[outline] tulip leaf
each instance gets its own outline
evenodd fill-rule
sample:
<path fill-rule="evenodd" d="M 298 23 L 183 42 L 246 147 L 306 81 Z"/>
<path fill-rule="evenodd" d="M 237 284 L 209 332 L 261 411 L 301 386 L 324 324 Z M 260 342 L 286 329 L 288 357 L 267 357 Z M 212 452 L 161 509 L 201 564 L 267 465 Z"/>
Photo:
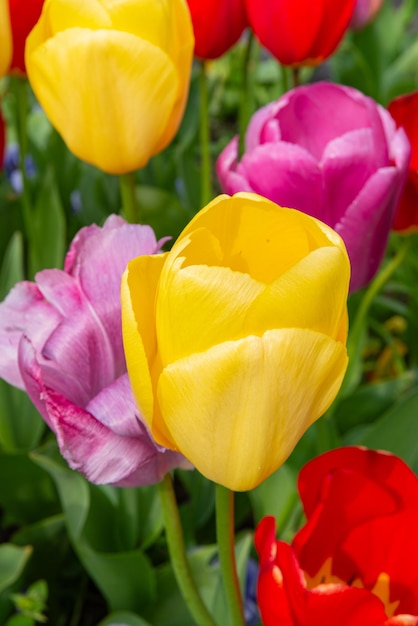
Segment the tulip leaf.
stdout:
<path fill-rule="evenodd" d="M 190 219 L 190 215 L 187 213 L 178 199 L 175 195 L 159 188 L 143 185 L 136 187 L 136 193 L 140 210 L 142 222 L 151 225 L 155 232 L 158 239 L 169 235 L 173 237 L 173 242 L 180 233 Z"/>
<path fill-rule="evenodd" d="M 45 423 L 25 392 L 11 386 L 0 378 L 0 447 L 6 452 L 11 453 L 29 451 L 38 445 L 45 430 Z"/>
<path fill-rule="evenodd" d="M 33 210 L 31 225 L 29 252 L 29 261 L 30 275 L 34 276 L 37 271 L 47 268 L 62 268 L 66 245 L 66 232 L 65 218 L 52 169 L 49 169 L 45 176 Z"/>
<path fill-rule="evenodd" d="M 418 370 L 412 370 L 404 373 L 396 378 L 376 383 L 372 385 L 363 385 L 359 387 L 350 395 L 341 399 L 337 405 L 334 414 L 335 419 L 338 424 L 339 433 L 346 434 L 352 429 L 360 425 L 369 424 L 378 419 L 387 411 L 409 393 L 418 382 Z"/>
<path fill-rule="evenodd" d="M 418 406 L 418 389 L 416 388 L 407 397 L 391 408 L 362 435 L 356 443 L 375 449 L 382 449 L 393 453 L 399 456 L 416 472 L 418 472 L 418 438 L 416 437 Z"/>
<path fill-rule="evenodd" d="M 115 528 L 118 519 L 116 506 L 119 501 L 115 488 L 90 485 L 83 476 L 67 468 L 59 461 L 44 454 L 33 454 L 34 460 L 50 473 L 57 487 L 67 522 L 69 534 L 74 548 L 80 560 L 106 599 L 111 610 L 129 610 L 137 612 L 153 600 L 155 596 L 155 575 L 152 567 L 141 549 L 137 549 L 121 551 L 117 541 L 117 532 Z"/>
<path fill-rule="evenodd" d="M 278 533 L 281 537 L 286 532 L 295 512 L 299 510 L 298 503 L 299 502 L 296 485 L 296 472 L 286 463 L 264 481 L 257 487 L 248 493 L 251 501 L 255 518 L 257 524 L 265 515 L 272 515 L 276 517 Z"/>
<path fill-rule="evenodd" d="M 55 488 L 48 474 L 40 468 L 25 454 L 0 454 L 0 507 L 4 513 L 3 522 L 5 526 L 10 525 L 25 525 L 35 523 L 41 519 L 59 513 L 59 507 Z"/>
<path fill-rule="evenodd" d="M 32 548 L 29 546 L 20 547 L 12 544 L 4 544 L 0 546 L 0 592 L 2 592 L 15 582 L 19 577 L 23 571 L 26 564 L 32 552 Z"/>
<path fill-rule="evenodd" d="M 99 626 L 151 626 L 150 624 L 138 616 L 128 612 L 116 612 L 118 613 L 113 613 L 100 622 Z"/>
<path fill-rule="evenodd" d="M 0 275 L 0 300 L 3 300 L 12 287 L 18 282 L 24 279 L 23 243 L 22 232 L 16 231 L 11 238 L 4 254 Z"/>

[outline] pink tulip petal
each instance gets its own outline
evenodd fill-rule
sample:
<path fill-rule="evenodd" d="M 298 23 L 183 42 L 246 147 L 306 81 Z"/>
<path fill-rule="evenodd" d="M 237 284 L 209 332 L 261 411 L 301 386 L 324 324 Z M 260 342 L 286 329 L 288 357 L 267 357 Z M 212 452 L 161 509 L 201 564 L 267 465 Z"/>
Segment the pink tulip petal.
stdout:
<path fill-rule="evenodd" d="M 374 149 L 372 133 L 370 129 L 359 129 L 348 133 L 329 142 L 325 148 L 321 162 L 324 180 L 324 205 L 321 219 L 332 227 L 341 220 L 346 210 L 354 200 L 368 180 L 379 167 Z"/>
<path fill-rule="evenodd" d="M 130 390 L 126 395 L 126 380 L 120 380 L 102 391 L 98 399 L 91 402 L 88 408 L 98 410 L 96 415 L 72 403 L 63 395 L 55 391 L 45 384 L 44 371 L 37 362 L 35 352 L 28 339 L 23 339 L 20 352 L 20 362 L 27 391 L 33 402 L 56 435 L 60 450 L 70 467 L 83 473 L 91 482 L 99 484 L 113 484 L 119 486 L 140 486 L 159 482 L 168 471 L 180 465 L 190 466 L 179 454 L 157 447 L 141 422 Z M 119 433 L 112 430 L 110 425 L 116 425 Z M 131 434 L 118 434 L 124 431 Z M 103 414 L 104 423 L 100 423 Z"/>
<path fill-rule="evenodd" d="M 238 155 L 238 139 L 236 136 L 224 149 L 217 161 L 217 173 L 223 192 L 232 195 L 240 191 L 252 192 L 253 191 L 250 185 L 246 179 L 235 171 Z"/>
<path fill-rule="evenodd" d="M 262 144 L 247 155 L 246 153 L 237 167 L 237 174 L 241 174 L 255 192 L 266 197 L 284 207 L 294 208 L 319 218 L 321 217 L 322 197 L 323 192 L 321 172 L 316 161 L 305 149 L 289 143 L 281 142 L 274 144 Z"/>
<path fill-rule="evenodd" d="M 23 388 L 23 383 L 18 364 L 18 347 L 23 332 L 31 336 L 34 346 L 41 348 L 50 334 L 60 323 L 61 317 L 51 304 L 46 301 L 38 288 L 34 283 L 22 282 L 16 285 L 0 305 L 0 344 L 1 348 L 0 371 L 0 377 L 18 388 Z"/>
<path fill-rule="evenodd" d="M 161 244 L 157 243 L 153 230 L 148 226 L 141 226 L 126 223 L 123 219 L 114 215 L 108 218 L 101 229 L 96 226 L 90 226 L 82 229 L 74 239 L 66 258 L 65 265 L 65 270 L 78 281 L 80 288 L 92 306 L 104 329 L 112 345 L 116 374 L 119 375 L 126 369 L 122 347 L 120 308 L 120 284 L 121 276 L 128 262 L 140 254 L 155 254 L 159 249 Z"/>
<path fill-rule="evenodd" d="M 278 102 L 273 102 L 259 109 L 253 116 L 250 121 L 246 132 L 245 143 L 245 148 L 246 152 L 249 152 L 256 148 L 260 143 L 279 141 L 281 139 L 280 128 L 279 124 L 275 119 L 277 113 L 286 103 L 286 96 L 285 96 Z M 272 120 L 274 124 L 269 132 L 265 130 L 265 126 L 269 124 Z"/>
<path fill-rule="evenodd" d="M 396 169 L 390 167 L 378 170 L 367 182 L 357 197 L 351 204 L 339 222 L 333 227 L 345 242 L 352 266 L 352 272 L 350 290 L 354 291 L 366 285 L 375 274 L 383 257 L 386 247 L 388 236 L 394 216 L 400 174 Z"/>
<path fill-rule="evenodd" d="M 288 98 L 287 106 L 280 109 L 276 116 L 280 124 L 282 140 L 297 144 L 303 147 L 320 161 L 327 144 L 335 138 L 357 129 L 364 128 L 371 128 L 374 136 L 375 148 L 380 157 L 382 166 L 388 164 L 387 147 L 381 120 L 373 101 L 353 89 L 329 83 L 315 83 L 317 84 L 295 89 L 287 94 Z"/>
<path fill-rule="evenodd" d="M 51 380 L 47 383 L 57 391 L 63 393 L 73 402 L 82 406 L 101 389 L 117 377 L 114 358 L 114 350 L 108 335 L 95 311 L 80 289 L 79 285 L 73 277 L 59 270 L 45 270 L 37 274 L 36 280 L 43 295 L 63 316 L 60 324 L 51 332 L 42 349 L 41 353 L 46 368 L 55 369 L 61 383 L 56 379 L 53 385 Z M 122 344 L 118 352 L 123 356 Z"/>

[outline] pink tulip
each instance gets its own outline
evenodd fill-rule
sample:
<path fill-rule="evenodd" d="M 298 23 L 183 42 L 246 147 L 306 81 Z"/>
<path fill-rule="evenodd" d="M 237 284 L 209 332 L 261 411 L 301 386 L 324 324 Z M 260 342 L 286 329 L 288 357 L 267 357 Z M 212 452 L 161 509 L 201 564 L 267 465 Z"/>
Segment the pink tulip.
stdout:
<path fill-rule="evenodd" d="M 328 83 L 317 83 L 293 89 L 278 100 L 262 108 L 253 116 L 246 134 L 246 148 L 242 160 L 238 160 L 238 142 L 236 137 L 229 143 L 218 159 L 217 171 L 223 190 L 229 194 L 244 191 L 256 192 L 283 206 L 294 208 L 316 217 L 336 230 L 345 242 L 352 266 L 351 292 L 366 285 L 376 273 L 384 254 L 397 203 L 405 181 L 410 154 L 410 145 L 404 130 L 396 128 L 395 122 L 387 111 L 355 89 Z"/>
<path fill-rule="evenodd" d="M 357 30 L 362 28 L 368 24 L 375 16 L 382 6 L 383 0 L 357 0 L 350 24 L 351 28 Z"/>
<path fill-rule="evenodd" d="M 150 227 L 129 224 L 117 216 L 110 216 L 102 228 L 94 225 L 83 228 L 74 239 L 66 256 L 64 270 L 49 269 L 38 272 L 34 282 L 19 282 L 0 305 L 0 343 L 1 351 L 0 376 L 13 385 L 25 390 L 45 420 L 56 435 L 61 452 L 71 467 L 83 473 L 93 483 L 106 483 L 121 486 L 139 486 L 159 482 L 166 472 L 179 465 L 189 466 L 181 455 L 157 446 L 144 426 L 133 398 L 126 370 L 121 333 L 120 280 L 127 262 L 138 255 L 157 253 L 161 246 Z"/>

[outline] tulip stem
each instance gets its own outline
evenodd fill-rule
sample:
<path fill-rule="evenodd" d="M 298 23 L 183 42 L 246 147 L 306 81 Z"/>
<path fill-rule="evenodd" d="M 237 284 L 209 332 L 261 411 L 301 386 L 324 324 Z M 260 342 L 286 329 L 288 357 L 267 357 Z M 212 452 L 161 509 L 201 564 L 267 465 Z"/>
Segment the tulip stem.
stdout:
<path fill-rule="evenodd" d="M 232 626 L 245 626 L 242 599 L 236 566 L 234 539 L 235 541 L 234 524 L 234 493 L 217 483 L 216 488 L 216 525 L 219 556 L 226 596 L 232 618 Z"/>
<path fill-rule="evenodd" d="M 168 548 L 171 562 L 177 582 L 184 600 L 188 608 L 190 613 L 198 626 L 217 626 L 202 600 L 192 575 L 191 569 L 186 554 L 183 533 L 173 483 L 170 474 L 166 474 L 164 478 L 158 485 L 158 489 L 163 511 Z"/>
<path fill-rule="evenodd" d="M 122 174 L 119 176 L 123 215 L 128 222 L 133 223 L 140 223 L 139 217 L 139 213 L 136 196 L 136 189 L 135 176 L 134 172 L 128 172 L 130 173 Z"/>
<path fill-rule="evenodd" d="M 407 254 L 410 244 L 411 237 L 407 237 L 391 260 L 387 263 L 370 284 L 364 294 L 357 312 L 348 338 L 347 345 L 348 354 L 350 359 L 348 369 L 341 390 L 339 397 L 343 397 L 353 389 L 356 384 L 358 375 L 358 369 L 356 366 L 361 353 L 362 335 L 365 329 L 367 316 L 370 308 L 375 298 L 396 270 L 401 264 Z"/>
<path fill-rule="evenodd" d="M 211 169 L 210 136 L 209 113 L 209 104 L 206 65 L 203 60 L 200 65 L 199 88 L 200 116 L 200 136 L 201 158 L 201 206 L 204 207 L 212 198 Z"/>
<path fill-rule="evenodd" d="M 244 153 L 245 149 L 245 135 L 249 120 L 252 102 L 251 93 L 251 74 L 249 70 L 250 68 L 253 46 L 255 39 L 253 33 L 250 31 L 245 47 L 243 63 L 242 83 L 240 97 L 239 122 L 239 136 L 238 159 L 240 160 Z"/>
<path fill-rule="evenodd" d="M 300 67 L 298 66 L 294 66 L 293 68 L 292 66 L 293 85 L 294 88 L 300 86 Z"/>

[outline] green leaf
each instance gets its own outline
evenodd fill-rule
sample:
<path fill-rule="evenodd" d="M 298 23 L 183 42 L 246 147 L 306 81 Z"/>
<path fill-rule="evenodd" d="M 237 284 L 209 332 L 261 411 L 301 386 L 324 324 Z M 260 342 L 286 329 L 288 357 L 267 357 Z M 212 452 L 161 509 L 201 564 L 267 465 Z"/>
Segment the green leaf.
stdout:
<path fill-rule="evenodd" d="M 34 619 L 26 615 L 20 614 L 12 616 L 6 623 L 5 626 L 35 626 L 35 623 Z"/>
<path fill-rule="evenodd" d="M 59 513 L 59 504 L 54 486 L 48 474 L 41 469 L 25 454 L 0 454 L 0 505 L 4 513 L 3 525 L 24 525 L 34 523 L 45 517 Z"/>
<path fill-rule="evenodd" d="M 108 495 L 115 489 L 110 487 L 104 488 L 89 484 L 84 477 L 64 466 L 59 460 L 38 453 L 33 455 L 34 460 L 50 473 L 57 487 L 66 517 L 69 533 L 73 546 L 85 568 L 105 597 L 110 608 L 115 611 L 124 609 L 137 612 L 152 601 L 155 596 L 155 573 L 147 558 L 140 549 L 121 552 L 117 550 L 116 536 L 114 526 L 117 522 L 116 509 L 112 510 L 112 501 L 115 508 L 119 500 Z M 105 511 L 109 512 L 107 516 L 103 515 Z"/>
<path fill-rule="evenodd" d="M 30 275 L 34 276 L 37 271 L 47 268 L 62 268 L 66 245 L 66 226 L 65 217 L 56 185 L 52 169 L 48 169 L 42 184 L 33 211 L 30 236 L 29 259 Z"/>
<path fill-rule="evenodd" d="M 418 390 L 416 390 L 405 399 L 393 407 L 383 415 L 381 419 L 377 420 L 368 431 L 364 435 L 360 437 L 358 443 L 374 449 L 382 449 L 393 453 L 401 457 L 414 471 L 418 473 L 418 439 L 416 435 L 418 408 Z"/>
<path fill-rule="evenodd" d="M 6 453 L 26 452 L 30 451 L 38 445 L 46 428 L 45 423 L 35 407 L 25 392 L 8 384 L 4 380 L 0 379 L 0 446 Z"/>
<path fill-rule="evenodd" d="M 161 238 L 167 236 L 173 236 L 173 241 L 185 226 L 191 217 L 183 207 L 176 195 L 167 191 L 154 187 L 143 185 L 136 187 L 136 193 L 139 209 L 140 218 L 142 223 L 149 224 L 155 231 L 157 238 Z"/>
<path fill-rule="evenodd" d="M 293 518 L 294 512 L 299 510 L 299 499 L 296 484 L 296 472 L 291 468 L 285 464 L 264 481 L 257 487 L 249 492 L 249 497 L 252 504 L 256 524 L 266 515 L 273 515 L 276 519 L 278 532 L 282 537 L 285 532 L 289 523 Z"/>
<path fill-rule="evenodd" d="M 151 626 L 150 622 L 147 622 L 138 616 L 128 612 L 117 612 L 113 613 L 100 622 L 99 626 Z"/>
<path fill-rule="evenodd" d="M 3 300 L 13 286 L 18 282 L 24 279 L 23 241 L 22 232 L 16 231 L 13 235 L 5 251 L 0 274 L 0 300 Z"/>
<path fill-rule="evenodd" d="M 32 548 L 29 546 L 21 547 L 11 544 L 0 545 L 0 592 L 3 591 L 14 583 L 19 577 L 23 571 L 26 564 L 32 552 Z"/>

